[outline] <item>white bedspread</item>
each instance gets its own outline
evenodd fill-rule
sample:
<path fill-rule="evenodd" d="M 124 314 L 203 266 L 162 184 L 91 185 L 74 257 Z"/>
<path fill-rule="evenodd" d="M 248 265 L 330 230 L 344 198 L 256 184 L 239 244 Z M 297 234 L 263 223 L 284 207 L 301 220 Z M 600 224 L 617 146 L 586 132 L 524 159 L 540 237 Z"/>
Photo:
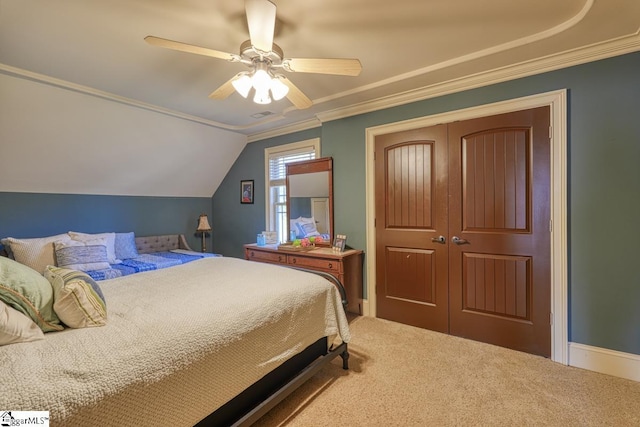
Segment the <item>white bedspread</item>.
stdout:
<path fill-rule="evenodd" d="M 99 282 L 107 301 L 108 325 L 103 327 L 47 333 L 45 340 L 0 347 L 0 410 L 49 410 L 54 425 L 163 425 L 168 412 L 171 425 L 192 425 L 286 360 L 323 336 L 339 335 L 346 343 L 350 338 L 348 326 L 338 293 L 331 283 L 315 275 L 281 267 L 224 257 L 207 258 L 167 269 L 147 272 Z"/>

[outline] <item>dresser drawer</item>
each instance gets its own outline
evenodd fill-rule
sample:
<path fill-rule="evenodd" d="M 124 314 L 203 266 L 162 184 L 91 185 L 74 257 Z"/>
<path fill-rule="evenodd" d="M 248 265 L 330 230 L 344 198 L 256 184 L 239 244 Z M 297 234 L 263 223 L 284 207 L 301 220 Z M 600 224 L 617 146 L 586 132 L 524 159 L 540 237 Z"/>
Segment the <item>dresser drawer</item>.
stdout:
<path fill-rule="evenodd" d="M 261 262 L 278 263 L 287 264 L 287 258 L 286 254 L 274 253 L 248 249 L 246 252 L 246 258 L 249 260 Z"/>
<path fill-rule="evenodd" d="M 277 245 L 268 245 L 260 247 L 255 244 L 246 244 L 245 249 L 245 259 L 257 262 L 276 264 L 284 264 L 330 274 L 339 280 L 344 287 L 348 302 L 347 310 L 353 313 L 362 314 L 362 289 L 363 255 L 362 251 L 350 250 L 340 253 L 335 253 L 329 248 L 318 248 L 308 251 L 294 252 L 278 249 Z"/>
<path fill-rule="evenodd" d="M 319 269 L 332 272 L 341 272 L 341 263 L 339 260 L 329 259 L 313 258 L 302 256 L 292 255 L 288 255 L 288 264 L 289 264 L 301 267 L 306 267 L 314 269 Z"/>

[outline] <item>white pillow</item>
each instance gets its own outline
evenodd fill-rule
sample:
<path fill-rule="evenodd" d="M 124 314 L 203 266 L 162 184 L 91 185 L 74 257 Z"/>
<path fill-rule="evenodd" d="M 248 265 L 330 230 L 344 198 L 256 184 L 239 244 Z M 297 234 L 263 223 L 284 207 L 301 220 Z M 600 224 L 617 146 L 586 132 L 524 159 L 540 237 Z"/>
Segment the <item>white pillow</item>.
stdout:
<path fill-rule="evenodd" d="M 117 259 L 115 249 L 115 245 L 116 233 L 104 233 L 92 234 L 69 231 L 69 235 L 73 240 L 82 241 L 86 241 L 91 239 L 102 238 L 106 239 L 107 256 L 109 264 L 118 264 L 122 262 L 121 260 Z"/>
<path fill-rule="evenodd" d="M 85 241 L 72 240 L 56 242 L 54 244 L 58 267 L 74 270 L 89 271 L 94 270 L 109 269 L 110 266 L 108 262 L 106 240 L 104 237 L 97 239 L 89 239 Z"/>
<path fill-rule="evenodd" d="M 1 301 L 0 302 L 0 345 L 5 345 L 14 343 L 27 342 L 44 339 L 43 331 L 29 317 L 18 311 Z"/>
<path fill-rule="evenodd" d="M 27 266 L 35 270 L 42 275 L 47 265 L 56 265 L 54 246 L 54 242 L 61 241 L 71 240 L 68 234 L 61 234 L 47 237 L 24 239 L 18 239 L 10 237 L 3 239 L 3 245 L 9 246 L 15 260 L 22 264 Z"/>

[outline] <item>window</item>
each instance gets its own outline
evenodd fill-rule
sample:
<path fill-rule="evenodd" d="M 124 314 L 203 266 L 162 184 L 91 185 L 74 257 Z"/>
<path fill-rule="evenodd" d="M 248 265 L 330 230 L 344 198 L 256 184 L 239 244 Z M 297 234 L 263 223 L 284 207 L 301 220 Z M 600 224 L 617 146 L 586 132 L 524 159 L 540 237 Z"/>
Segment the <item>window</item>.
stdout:
<path fill-rule="evenodd" d="M 288 215 L 286 209 L 286 164 L 301 161 L 314 159 L 318 157 L 320 152 L 320 142 L 319 138 L 267 148 L 265 149 L 266 193 L 266 222 L 268 230 L 277 232 L 277 237 L 279 242 L 288 241 L 287 230 Z"/>

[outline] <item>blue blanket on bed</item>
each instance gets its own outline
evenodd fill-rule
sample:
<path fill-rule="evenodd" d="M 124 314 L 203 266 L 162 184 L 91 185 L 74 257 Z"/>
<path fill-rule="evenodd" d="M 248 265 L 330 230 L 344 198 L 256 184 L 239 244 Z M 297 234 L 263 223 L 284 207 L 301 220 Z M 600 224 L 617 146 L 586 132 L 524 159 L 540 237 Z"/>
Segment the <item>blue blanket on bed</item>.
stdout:
<path fill-rule="evenodd" d="M 147 254 L 142 254 L 135 258 L 125 259 L 119 264 L 111 264 L 109 269 L 87 271 L 85 272 L 95 280 L 105 280 L 141 272 L 155 270 L 182 264 L 207 257 L 215 257 L 220 255 L 205 253 L 199 253 L 193 252 L 185 253 L 166 251 L 164 252 L 158 252 Z"/>

